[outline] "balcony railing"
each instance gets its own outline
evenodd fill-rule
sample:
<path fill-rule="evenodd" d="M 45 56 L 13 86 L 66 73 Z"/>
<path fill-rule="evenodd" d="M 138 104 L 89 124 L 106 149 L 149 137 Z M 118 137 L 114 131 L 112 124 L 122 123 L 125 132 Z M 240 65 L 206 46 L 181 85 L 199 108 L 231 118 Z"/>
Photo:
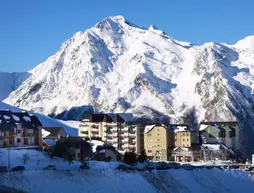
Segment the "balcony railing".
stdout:
<path fill-rule="evenodd" d="M 98 128 L 100 127 L 97 125 L 92 125 L 91 128 L 99 129 Z"/>
<path fill-rule="evenodd" d="M 129 143 L 129 139 L 127 138 L 125 138 L 121 141 L 123 141 L 123 143 Z"/>
<path fill-rule="evenodd" d="M 99 131 L 97 130 L 92 130 L 91 133 L 95 134 L 99 134 Z"/>
<path fill-rule="evenodd" d="M 82 131 L 79 133 L 86 135 L 88 135 L 88 131 Z"/>

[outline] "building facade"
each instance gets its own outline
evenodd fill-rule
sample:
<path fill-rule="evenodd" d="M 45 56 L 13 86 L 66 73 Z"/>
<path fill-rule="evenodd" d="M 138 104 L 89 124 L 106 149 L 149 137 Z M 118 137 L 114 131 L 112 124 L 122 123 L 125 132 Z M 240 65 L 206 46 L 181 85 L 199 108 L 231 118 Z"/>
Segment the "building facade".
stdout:
<path fill-rule="evenodd" d="M 199 132 L 196 130 L 191 128 L 187 125 L 186 124 L 182 124 L 180 125 L 170 125 L 172 131 L 173 129 L 174 133 L 174 138 L 175 138 L 174 142 L 174 146 L 177 147 L 192 147 L 194 145 L 198 145 L 199 143 Z"/>
<path fill-rule="evenodd" d="M 177 147 L 173 149 L 171 156 L 172 156 L 174 161 L 179 162 L 191 162 L 200 161 L 202 158 L 202 153 L 199 145 L 195 147 Z"/>
<path fill-rule="evenodd" d="M 200 134 L 202 139 L 202 143 L 207 144 L 214 144 L 218 143 L 219 144 L 221 143 L 225 145 L 229 148 L 233 149 L 237 151 L 240 150 L 240 146 L 239 135 L 240 131 L 239 130 L 239 126 L 237 122 L 202 122 L 200 125 Z"/>
<path fill-rule="evenodd" d="M 142 137 L 143 133 L 142 131 L 142 127 L 138 127 L 135 123 L 132 114 L 89 114 L 84 117 L 80 124 L 79 129 L 79 136 L 88 140 L 94 139 L 98 139 L 103 141 L 114 146 L 118 151 L 122 153 L 128 151 L 132 151 L 138 153 L 141 151 L 142 143 Z M 141 135 L 141 140 L 140 138 Z"/>
<path fill-rule="evenodd" d="M 31 114 L 29 114 L 25 112 L 12 112 L 8 110 L 3 110 L 5 111 L 0 111 L 0 147 L 24 147 L 41 146 L 42 142 L 41 135 L 42 124 L 41 123 L 37 117 Z"/>
<path fill-rule="evenodd" d="M 146 126 L 144 133 L 144 147 L 147 155 L 149 159 L 156 161 L 160 161 L 164 160 L 164 161 L 168 160 L 169 156 L 169 152 L 170 150 L 173 146 L 173 133 L 170 131 L 169 130 L 167 126 L 162 124 L 154 124 L 156 125 L 152 125 Z"/>

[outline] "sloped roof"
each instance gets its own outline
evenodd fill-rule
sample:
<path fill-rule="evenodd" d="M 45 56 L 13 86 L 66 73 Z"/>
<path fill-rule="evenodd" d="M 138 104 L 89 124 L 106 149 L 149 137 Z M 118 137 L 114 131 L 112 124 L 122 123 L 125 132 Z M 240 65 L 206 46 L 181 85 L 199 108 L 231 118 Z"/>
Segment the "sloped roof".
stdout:
<path fill-rule="evenodd" d="M 31 129 L 35 129 L 39 126 L 42 126 L 41 122 L 39 120 L 36 116 L 32 115 L 30 115 L 26 112 L 13 112 L 9 110 L 1 110 L 0 113 L 0 130 L 9 130 L 9 129 L 17 126 L 17 124 L 22 124 L 23 129 L 24 128 Z"/>
<path fill-rule="evenodd" d="M 61 129 L 64 129 L 61 127 L 44 127 L 43 129 L 48 132 L 51 133 L 46 137 L 50 137 L 49 138 L 51 137 L 56 138 L 58 137 L 58 133 L 59 133 Z"/>
<path fill-rule="evenodd" d="M 129 113 L 107 113 L 105 114 L 85 114 L 83 119 L 86 119 L 90 121 L 91 122 L 121 122 L 119 123 L 133 122 L 135 120 L 133 116 L 133 114 Z"/>
<path fill-rule="evenodd" d="M 46 138 L 42 139 L 44 140 L 46 144 L 47 144 L 51 147 L 56 145 L 56 140 L 51 138 Z"/>
<path fill-rule="evenodd" d="M 11 111 L 7 110 L 5 111 L 0 111 L 0 130 L 3 131 L 10 131 L 10 129 L 16 127 L 15 121 L 12 116 Z"/>
<path fill-rule="evenodd" d="M 156 126 L 161 126 L 165 128 L 166 130 L 167 126 L 161 123 L 156 123 L 158 124 L 148 125 L 146 126 L 144 132 L 144 133 L 148 133 Z"/>

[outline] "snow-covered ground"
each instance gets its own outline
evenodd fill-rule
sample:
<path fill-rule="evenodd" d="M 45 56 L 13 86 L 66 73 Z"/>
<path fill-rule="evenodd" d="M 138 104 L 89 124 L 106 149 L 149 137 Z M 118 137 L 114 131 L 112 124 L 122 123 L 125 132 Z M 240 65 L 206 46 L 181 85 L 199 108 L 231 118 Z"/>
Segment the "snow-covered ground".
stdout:
<path fill-rule="evenodd" d="M 26 171 L 27 170 L 40 170 L 44 168 L 49 165 L 55 165 L 57 170 L 77 170 L 81 164 L 79 161 L 72 161 L 71 165 L 68 161 L 67 161 L 61 158 L 56 157 L 52 158 L 48 157 L 48 153 L 34 150 L 27 150 L 23 149 L 17 150 L 13 149 L 9 150 L 7 148 L 0 148 L 0 166 L 8 166 L 8 160 L 9 152 L 10 150 L 10 167 L 13 168 L 17 166 L 25 166 Z M 113 168 L 117 168 L 121 162 L 105 162 L 89 161 L 89 167 L 92 169 L 100 169 Z"/>
<path fill-rule="evenodd" d="M 52 160 L 48 155 L 48 153 L 38 151 L 34 150 L 10 150 L 10 164 L 11 168 L 18 166 L 25 166 L 26 170 L 42 169 L 49 165 L 56 165 L 56 168 L 60 170 L 74 169 L 78 169 L 81 164 L 80 162 L 75 161 L 71 164 L 67 161 L 63 159 L 55 157 Z M 2 149 L 4 148 L 0 149 L 0 165 L 3 166 L 8 166 L 8 158 L 9 150 L 7 149 Z M 23 160 L 27 159 L 26 160 L 26 161 Z"/>
<path fill-rule="evenodd" d="M 218 192 L 222 193 L 227 192 L 239 192 L 250 193 L 254 192 L 254 182 L 247 174 L 244 170 L 195 169 L 190 171 L 182 169 L 158 170 L 140 172 L 134 171 L 128 172 L 120 171 L 116 169 L 122 162 L 105 162 L 89 161 L 90 169 L 82 171 L 78 170 L 81 163 L 77 161 L 70 163 L 60 158 L 49 158 L 47 153 L 31 150 L 10 150 L 11 168 L 20 165 L 26 166 L 26 171 L 20 172 L 0 173 L 0 185 L 6 186 L 32 193 L 44 193 L 59 192 L 63 193 L 68 192 L 112 192 L 121 193 L 128 192 L 145 192 L 149 193 L 158 192 L 193 192 L 197 193 L 214 192 Z M 0 149 L 0 166 L 8 165 L 8 149 Z M 49 165 L 56 165 L 57 171 L 43 171 L 42 169 Z M 27 157 L 27 161 L 24 163 L 24 157 Z M 138 166 L 142 167 L 143 163 Z"/>
<path fill-rule="evenodd" d="M 216 169 L 204 169 L 188 171 L 182 169 L 174 170 L 169 170 L 159 171 L 155 170 L 150 172 L 124 172 L 114 169 L 89 169 L 91 170 L 77 171 L 35 171 L 15 172 L 8 174 L 0 174 L 0 184 L 11 187 L 31 193 L 44 193 L 59 192 L 64 193 L 75 192 L 86 192 L 121 193 L 144 192 L 149 193 L 160 192 L 165 193 L 170 192 L 179 193 L 177 192 L 186 193 L 210 193 L 215 192 L 224 193 L 228 192 L 237 193 L 241 192 L 250 193 L 254 192 L 254 183 L 243 171 L 223 171 Z"/>

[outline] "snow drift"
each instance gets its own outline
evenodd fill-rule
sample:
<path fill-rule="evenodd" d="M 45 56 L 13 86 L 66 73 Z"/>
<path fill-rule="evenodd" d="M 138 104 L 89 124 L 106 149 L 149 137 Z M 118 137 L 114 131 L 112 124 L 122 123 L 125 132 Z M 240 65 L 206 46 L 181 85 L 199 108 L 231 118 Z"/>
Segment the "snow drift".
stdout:
<path fill-rule="evenodd" d="M 0 184 L 28 192 L 30 193 L 59 192 L 65 193 L 66 192 L 96 192 L 127 193 L 145 192 L 149 193 L 158 192 L 165 193 L 170 192 L 179 193 L 209 193 L 216 192 L 227 193 L 225 192 L 236 193 L 240 192 L 251 193 L 254 191 L 254 183 L 244 172 L 238 171 L 222 171 L 215 169 L 208 170 L 204 169 L 188 171 L 182 169 L 176 170 L 157 171 L 147 172 L 123 172 L 111 169 L 89 169 L 91 170 L 79 171 L 35 171 L 15 172 L 7 175 L 0 174 Z"/>

